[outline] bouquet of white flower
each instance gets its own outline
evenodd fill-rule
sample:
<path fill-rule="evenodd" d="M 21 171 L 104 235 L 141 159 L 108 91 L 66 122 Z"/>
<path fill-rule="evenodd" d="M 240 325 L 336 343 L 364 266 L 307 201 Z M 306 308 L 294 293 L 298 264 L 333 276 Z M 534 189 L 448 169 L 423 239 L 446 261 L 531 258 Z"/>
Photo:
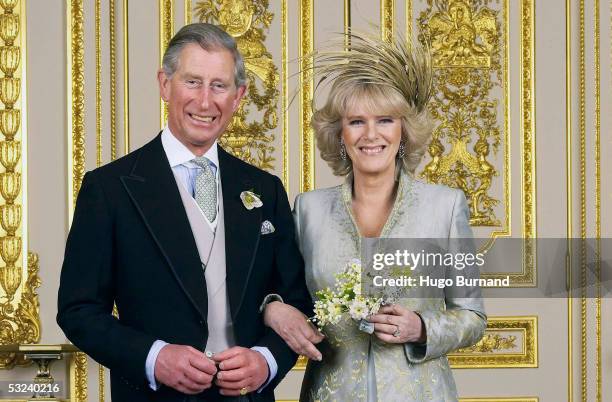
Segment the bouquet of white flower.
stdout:
<path fill-rule="evenodd" d="M 353 320 L 358 321 L 360 330 L 370 333 L 373 333 L 373 325 L 365 320 L 369 315 L 376 314 L 385 301 L 381 298 L 373 298 L 362 295 L 361 288 L 361 262 L 355 258 L 347 264 L 344 270 L 335 276 L 335 289 L 326 288 L 315 293 L 319 300 L 315 301 L 313 322 L 314 321 L 321 331 L 325 325 L 338 323 L 344 313 L 348 313 Z"/>

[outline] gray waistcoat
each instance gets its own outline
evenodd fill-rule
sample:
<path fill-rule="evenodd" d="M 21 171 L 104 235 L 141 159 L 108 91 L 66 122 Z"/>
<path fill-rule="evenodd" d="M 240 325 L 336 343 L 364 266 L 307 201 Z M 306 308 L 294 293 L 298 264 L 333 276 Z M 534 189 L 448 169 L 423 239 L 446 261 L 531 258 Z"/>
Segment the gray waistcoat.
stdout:
<path fill-rule="evenodd" d="M 224 215 L 222 193 L 219 188 L 217 192 L 219 199 L 216 234 L 212 230 L 202 212 L 192 196 L 185 190 L 179 179 L 175 176 L 192 231 L 205 274 L 208 298 L 208 306 L 207 321 L 209 334 L 205 350 L 217 353 L 235 345 L 233 326 L 230 315 L 229 302 L 227 297 L 226 284 L 225 238 L 224 231 Z"/>

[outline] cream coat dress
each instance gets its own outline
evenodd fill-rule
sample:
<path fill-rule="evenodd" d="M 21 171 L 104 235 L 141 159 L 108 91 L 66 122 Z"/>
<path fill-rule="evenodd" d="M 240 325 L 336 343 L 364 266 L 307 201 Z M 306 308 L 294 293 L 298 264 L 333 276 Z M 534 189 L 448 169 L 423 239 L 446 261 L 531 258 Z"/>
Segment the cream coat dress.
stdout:
<path fill-rule="evenodd" d="M 302 386 L 300 401 L 315 401 L 362 402 L 456 401 L 458 396 L 446 354 L 456 349 L 474 344 L 481 338 L 486 327 L 486 316 L 478 287 L 459 297 L 453 297 L 453 289 L 429 289 L 427 295 L 417 294 L 413 297 L 401 299 L 399 303 L 421 315 L 426 328 L 427 340 L 425 345 L 384 343 L 375 336 L 358 330 L 356 322 L 346 316 L 338 324 L 325 327 L 326 339 L 321 343 L 322 362 L 309 361 Z M 306 283 L 313 299 L 316 291 L 328 287 L 333 288 L 336 274 L 351 260 L 360 256 L 360 236 L 351 211 L 352 178 L 350 174 L 343 185 L 301 194 L 296 198 L 294 210 L 298 242 L 305 261 Z M 443 239 L 472 237 L 467 204 L 463 192 L 439 185 L 425 184 L 402 172 L 399 177 L 397 197 L 380 237 L 397 238 L 432 238 Z M 457 269 L 450 269 L 444 275 L 457 275 Z"/>

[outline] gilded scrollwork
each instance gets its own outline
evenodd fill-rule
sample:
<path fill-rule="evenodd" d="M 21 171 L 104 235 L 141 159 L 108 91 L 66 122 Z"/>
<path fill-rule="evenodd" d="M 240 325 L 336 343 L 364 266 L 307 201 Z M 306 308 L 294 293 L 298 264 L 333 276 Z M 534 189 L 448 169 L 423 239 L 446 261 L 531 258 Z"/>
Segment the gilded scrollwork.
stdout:
<path fill-rule="evenodd" d="M 492 367 L 496 368 L 511 367 L 537 367 L 538 363 L 538 321 L 536 316 L 514 317 L 489 317 L 485 335 L 478 343 L 470 347 L 457 350 L 447 355 L 452 368 L 487 368 Z"/>
<path fill-rule="evenodd" d="M 4 75 L 0 78 L 0 97 L 3 107 L 0 111 L 0 131 L 3 137 L 0 141 L 0 162 L 2 169 L 0 173 L 0 193 L 2 200 L 0 207 L 0 225 L 4 233 L 0 238 L 0 257 L 3 263 L 0 267 L 0 344 L 37 343 L 40 339 L 39 301 L 35 290 L 41 285 L 38 275 L 38 258 L 36 254 L 28 253 L 27 268 L 23 266 L 25 262 L 22 258 L 24 247 L 25 232 L 22 228 L 23 218 L 22 193 L 22 139 L 25 134 L 21 129 L 22 116 L 20 99 L 23 75 L 21 70 L 23 49 L 21 35 L 25 34 L 22 24 L 22 4 L 16 0 L 0 0 L 3 12 L 0 16 L 0 37 L 4 43 L 0 47 L 0 69 Z M 0 368 L 11 368 L 17 365 L 29 364 L 21 354 L 0 354 Z"/>
<path fill-rule="evenodd" d="M 454 353 L 461 354 L 477 352 L 482 353 L 489 353 L 502 350 L 512 349 L 516 347 L 516 336 L 512 335 L 505 336 L 497 334 L 489 334 L 484 335 L 479 342 L 467 348 L 462 348 Z"/>
<path fill-rule="evenodd" d="M 279 98 L 279 73 L 271 55 L 265 46 L 266 33 L 275 15 L 268 10 L 269 0 L 204 0 L 197 3 L 194 8 L 194 14 L 199 21 L 217 23 L 233 36 L 244 58 L 249 85 L 249 90 L 234 116 L 226 132 L 220 140 L 221 144 L 234 155 L 263 169 L 270 170 L 274 168 L 273 146 L 271 145 L 275 137 L 272 132 L 278 125 L 277 109 Z M 252 118 L 247 120 L 248 115 Z"/>
<path fill-rule="evenodd" d="M 40 339 L 40 332 L 41 334 L 39 303 L 38 296 L 35 290 L 42 284 L 38 275 L 39 269 L 39 262 L 37 254 L 29 252 L 28 255 L 28 265 L 27 278 L 23 287 L 20 300 L 16 308 L 10 301 L 0 302 L 0 342 L 3 344 L 28 344 L 37 343 Z M 23 354 L 8 353 L 6 354 L 0 354 L 0 368 L 9 369 L 17 365 L 21 366 L 31 364 L 25 359 Z M 2 286 L 4 290 L 4 284 Z"/>
<path fill-rule="evenodd" d="M 499 102 L 491 96 L 497 88 L 503 88 L 502 53 L 502 29 L 498 16 L 499 12 L 489 7 L 491 0 L 427 0 L 427 9 L 421 12 L 418 18 L 421 41 L 430 44 L 435 70 L 434 78 L 435 94 L 430 105 L 430 112 L 436 123 L 428 150 L 430 159 L 420 175 L 431 182 L 440 183 L 464 190 L 470 206 L 470 224 L 477 226 L 501 226 L 493 210 L 500 202 L 489 194 L 495 177 L 500 173 L 490 161 L 490 153 L 497 154 L 500 147 L 501 137 L 497 111 Z"/>

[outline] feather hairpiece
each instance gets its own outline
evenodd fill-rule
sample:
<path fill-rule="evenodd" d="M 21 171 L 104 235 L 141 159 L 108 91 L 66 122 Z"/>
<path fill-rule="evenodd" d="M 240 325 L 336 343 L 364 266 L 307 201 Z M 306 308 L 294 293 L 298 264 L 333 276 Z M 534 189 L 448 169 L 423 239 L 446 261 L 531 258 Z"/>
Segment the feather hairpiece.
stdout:
<path fill-rule="evenodd" d="M 432 94 L 432 65 L 429 49 L 401 38 L 388 42 L 377 37 L 352 31 L 346 34 L 346 43 L 342 41 L 332 42 L 327 47 L 314 51 L 310 56 L 314 62 L 310 66 L 310 73 L 320 77 L 317 87 L 340 80 L 344 83 L 369 83 L 389 87 L 399 92 L 419 114 L 424 110 Z"/>

